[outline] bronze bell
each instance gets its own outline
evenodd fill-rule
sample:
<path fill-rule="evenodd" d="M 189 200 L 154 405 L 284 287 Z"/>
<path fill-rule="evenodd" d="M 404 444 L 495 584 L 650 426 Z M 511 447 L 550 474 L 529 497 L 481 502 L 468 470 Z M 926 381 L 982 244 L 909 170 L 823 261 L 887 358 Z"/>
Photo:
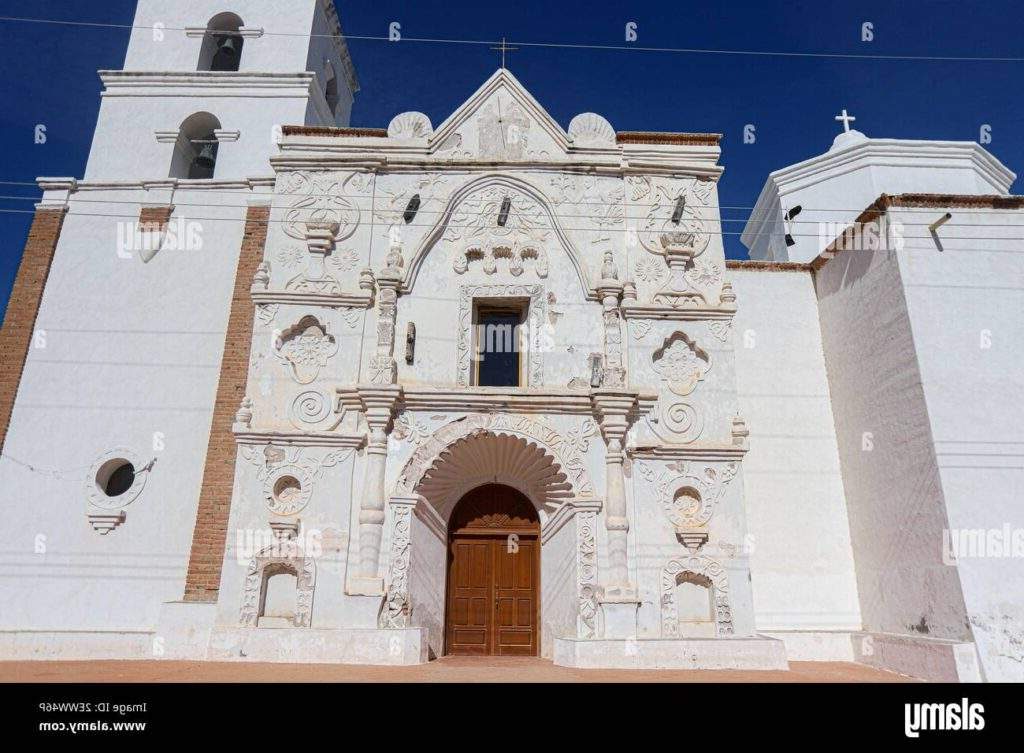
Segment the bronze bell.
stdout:
<path fill-rule="evenodd" d="M 238 41 L 236 37 L 232 35 L 226 35 L 218 37 L 217 48 L 217 54 L 226 56 L 230 58 L 235 58 L 238 54 Z"/>
<path fill-rule="evenodd" d="M 212 174 L 216 160 L 215 145 L 211 143 L 204 143 L 194 162 L 195 167 Z"/>

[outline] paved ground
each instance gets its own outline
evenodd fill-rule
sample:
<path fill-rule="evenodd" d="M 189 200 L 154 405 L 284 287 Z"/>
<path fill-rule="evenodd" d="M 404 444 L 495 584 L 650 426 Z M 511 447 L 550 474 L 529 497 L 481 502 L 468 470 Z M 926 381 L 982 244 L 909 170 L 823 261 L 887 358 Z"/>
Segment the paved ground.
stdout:
<path fill-rule="evenodd" d="M 905 682 L 913 679 L 857 664 L 836 662 L 790 662 L 790 671 L 582 670 L 558 667 L 545 660 L 533 658 L 488 658 L 446 657 L 421 666 L 401 667 L 215 662 L 155 661 L 0 661 L 0 682 L 423 682 L 830 682 Z"/>

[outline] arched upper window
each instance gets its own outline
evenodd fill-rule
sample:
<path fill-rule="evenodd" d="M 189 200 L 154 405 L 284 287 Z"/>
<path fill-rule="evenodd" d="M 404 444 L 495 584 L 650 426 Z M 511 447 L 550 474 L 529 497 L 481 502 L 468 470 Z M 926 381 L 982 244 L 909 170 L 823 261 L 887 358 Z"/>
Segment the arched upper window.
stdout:
<path fill-rule="evenodd" d="M 214 177 L 218 148 L 218 143 L 215 132 L 222 127 L 216 116 L 206 112 L 200 112 L 189 116 L 181 124 L 170 169 L 169 178 L 180 178 L 206 179 Z"/>
<path fill-rule="evenodd" d="M 233 13 L 225 12 L 215 16 L 209 21 L 201 49 L 198 70 L 203 71 L 239 71 L 243 42 L 243 37 L 238 33 L 243 24 L 241 17 Z"/>
<path fill-rule="evenodd" d="M 327 103 L 332 115 L 336 115 L 337 107 L 339 101 L 338 86 L 337 78 L 333 64 L 329 60 L 325 64 L 324 74 L 325 82 L 325 96 Z"/>

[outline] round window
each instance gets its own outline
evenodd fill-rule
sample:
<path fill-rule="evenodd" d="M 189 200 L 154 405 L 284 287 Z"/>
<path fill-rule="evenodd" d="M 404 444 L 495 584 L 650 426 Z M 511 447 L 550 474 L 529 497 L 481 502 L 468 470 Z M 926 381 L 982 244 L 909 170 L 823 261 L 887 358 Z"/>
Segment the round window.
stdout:
<path fill-rule="evenodd" d="M 121 458 L 108 461 L 101 466 L 97 474 L 96 481 L 97 487 L 108 497 L 117 497 L 130 490 L 135 481 L 135 469 L 133 464 L 127 460 Z"/>

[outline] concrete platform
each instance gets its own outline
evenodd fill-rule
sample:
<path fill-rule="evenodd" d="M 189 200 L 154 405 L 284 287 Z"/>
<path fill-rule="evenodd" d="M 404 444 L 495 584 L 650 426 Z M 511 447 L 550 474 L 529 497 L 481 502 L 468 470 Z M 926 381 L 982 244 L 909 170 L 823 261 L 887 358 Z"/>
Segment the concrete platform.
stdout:
<path fill-rule="evenodd" d="M 554 640 L 554 663 L 560 666 L 580 668 L 649 669 L 687 669 L 784 670 L 789 668 L 784 644 L 779 640 L 760 636 L 750 637 L 693 639 L 598 639 L 588 640 L 567 638 Z"/>
<path fill-rule="evenodd" d="M 412 666 L 383 666 L 323 664 L 308 665 L 275 663 L 183 661 L 0 661 L 0 682 L 276 682 L 473 683 L 597 683 L 601 682 L 650 683 L 789 683 L 848 683 L 913 682 L 913 679 L 863 665 L 845 662 L 792 662 L 787 671 L 705 670 L 640 670 L 576 669 L 556 666 L 545 659 L 520 657 L 445 657 L 425 664 Z"/>
<path fill-rule="evenodd" d="M 321 629 L 311 628 L 269 628 L 213 627 L 206 659 L 212 661 L 243 661 L 316 664 L 329 663 L 368 665 L 412 665 L 425 663 L 428 659 L 427 632 L 425 628 L 390 629 L 354 628 Z"/>

